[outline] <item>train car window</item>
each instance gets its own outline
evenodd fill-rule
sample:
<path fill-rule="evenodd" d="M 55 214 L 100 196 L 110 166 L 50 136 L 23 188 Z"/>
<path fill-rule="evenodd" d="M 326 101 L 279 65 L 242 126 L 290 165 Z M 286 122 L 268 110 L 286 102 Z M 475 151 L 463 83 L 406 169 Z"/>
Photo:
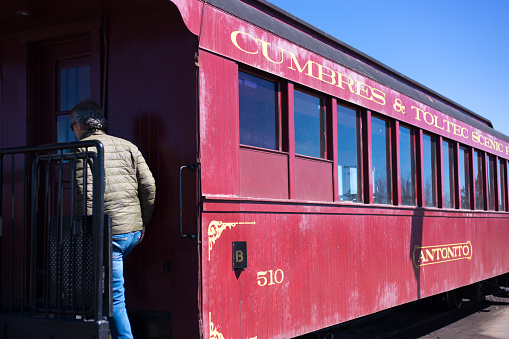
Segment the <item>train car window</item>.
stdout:
<path fill-rule="evenodd" d="M 470 202 L 470 175 L 469 164 L 470 162 L 469 149 L 463 146 L 461 146 L 459 150 L 459 174 L 460 178 L 459 183 L 460 181 L 461 207 L 463 209 L 471 209 Z"/>
<path fill-rule="evenodd" d="M 498 170 L 499 178 L 499 187 L 498 191 L 499 197 L 499 210 L 501 211 L 505 211 L 506 209 L 506 203 L 505 199 L 506 195 L 505 195 L 507 184 L 506 178 L 506 174 L 505 170 L 507 167 L 506 161 L 504 159 L 500 159 L 499 162 L 499 172 Z"/>
<path fill-rule="evenodd" d="M 319 158 L 325 158 L 325 118 L 324 99 L 296 90 L 294 92 L 294 120 L 295 142 L 295 153 L 301 155 Z"/>
<path fill-rule="evenodd" d="M 391 188 L 392 184 L 390 166 L 391 153 L 390 144 L 390 122 L 373 116 L 371 118 L 372 154 L 373 193 L 373 203 L 384 204 L 391 204 L 392 200 Z"/>
<path fill-rule="evenodd" d="M 338 181 L 339 201 L 358 202 L 362 202 L 362 197 L 360 165 L 361 160 L 360 123 L 360 112 L 337 104 L 338 162 Z"/>
<path fill-rule="evenodd" d="M 488 208 L 493 211 L 496 209 L 495 204 L 496 190 L 495 179 L 496 163 L 495 156 L 491 155 L 488 155 L 487 169 L 488 179 Z"/>
<path fill-rule="evenodd" d="M 249 74 L 243 72 L 239 72 L 239 135 L 241 144 L 275 150 L 279 150 L 279 114 L 278 91 L 278 84 Z"/>
<path fill-rule="evenodd" d="M 443 174 L 443 187 L 444 197 L 443 208 L 454 208 L 454 191 L 455 193 L 454 184 L 454 143 L 444 140 L 442 144 L 443 145 L 442 150 Z"/>
<path fill-rule="evenodd" d="M 74 133 L 69 127 L 71 123 L 69 113 L 70 110 L 80 101 L 91 97 L 91 65 L 86 65 L 74 67 L 69 67 L 69 62 L 60 62 L 58 65 L 58 84 L 58 109 L 59 113 L 56 117 L 57 135 L 57 143 L 77 141 L 77 139 Z"/>
<path fill-rule="evenodd" d="M 476 209 L 480 210 L 484 210 L 484 203 L 483 184 L 484 180 L 483 161 L 484 153 L 475 149 L 474 154 L 474 167 L 475 187 Z"/>
<path fill-rule="evenodd" d="M 437 205 L 436 182 L 437 184 L 436 165 L 436 149 L 435 136 L 431 135 L 423 134 L 423 177 L 424 181 L 425 201 L 425 207 L 436 207 Z"/>
<path fill-rule="evenodd" d="M 91 96 L 91 66 L 88 65 L 83 66 L 60 69 L 60 91 L 59 95 L 60 103 L 60 111 L 70 111 L 78 102 Z"/>
<path fill-rule="evenodd" d="M 416 173 L 415 140 L 415 130 L 400 125 L 399 130 L 400 165 L 401 187 L 401 205 L 414 206 L 416 205 Z"/>
<path fill-rule="evenodd" d="M 444 199 L 443 208 L 454 208 L 454 143 L 444 140 L 442 143 L 442 162 L 444 170 L 443 174 L 444 190 Z"/>

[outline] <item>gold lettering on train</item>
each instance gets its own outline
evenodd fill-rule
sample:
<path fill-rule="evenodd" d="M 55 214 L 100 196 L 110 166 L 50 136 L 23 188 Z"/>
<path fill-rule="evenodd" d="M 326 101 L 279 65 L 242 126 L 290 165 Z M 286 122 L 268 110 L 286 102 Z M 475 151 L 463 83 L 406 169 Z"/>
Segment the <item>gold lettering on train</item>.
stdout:
<path fill-rule="evenodd" d="M 318 62 L 300 57 L 294 53 L 242 31 L 233 31 L 230 35 L 231 41 L 236 48 L 244 53 L 252 55 L 259 55 L 272 64 L 289 69 L 311 78 L 316 79 L 327 85 L 334 86 L 365 100 L 369 100 L 381 106 L 385 106 L 387 102 L 387 94 L 382 90 L 371 86 L 363 82 L 364 77 L 355 78 L 355 74 L 351 76 L 343 73 L 334 67 L 328 67 Z M 438 115 L 412 105 L 411 108 L 415 114 L 414 119 L 429 126 L 430 130 L 441 131 L 465 139 L 470 139 L 474 143 L 481 145 L 485 148 L 494 150 L 509 157 L 509 146 L 473 131 L 468 128 L 450 121 L 445 115 Z M 396 113 L 407 114 L 401 98 L 395 98 L 393 108 Z"/>
<path fill-rule="evenodd" d="M 284 273 L 282 269 L 276 269 L 278 270 L 273 271 L 275 270 L 261 271 L 257 272 L 257 281 L 258 285 L 262 287 L 267 285 L 268 286 L 282 283 L 284 279 Z"/>
<path fill-rule="evenodd" d="M 415 120 L 419 121 L 423 121 L 427 124 L 436 128 L 458 136 L 462 137 L 466 139 L 469 137 L 469 132 L 468 128 L 459 125 L 442 118 L 442 121 L 440 121 L 438 116 L 412 105 L 411 109 L 415 111 Z"/>
<path fill-rule="evenodd" d="M 358 80 L 355 80 L 348 76 L 326 66 L 310 60 L 302 63 L 293 52 L 287 51 L 280 47 L 274 47 L 269 42 L 256 38 L 249 34 L 241 31 L 233 31 L 230 38 L 234 46 L 245 53 L 254 55 L 260 52 L 266 60 L 274 64 L 285 64 L 287 68 L 298 72 L 327 84 L 338 87 L 342 89 L 347 89 L 352 93 L 358 96 L 372 101 L 383 106 L 386 104 L 386 93 L 379 89 L 370 86 Z M 239 36 L 243 36 L 244 44 L 239 44 Z M 276 59 L 273 58 L 277 55 Z"/>
<path fill-rule="evenodd" d="M 248 34 L 244 32 L 239 31 L 235 31 L 231 33 L 231 40 L 234 45 L 240 50 L 246 53 L 251 54 L 258 54 L 258 47 L 257 45 L 258 39 L 255 38 Z M 248 51 L 240 47 L 238 43 L 237 38 L 239 34 L 241 34 L 250 38 L 255 42 L 256 46 L 257 47 L 253 50 L 255 51 Z"/>
<path fill-rule="evenodd" d="M 236 262 L 243 262 L 244 260 L 244 252 L 240 250 L 237 250 L 236 253 Z"/>
<path fill-rule="evenodd" d="M 293 53 L 290 53 L 291 56 L 290 61 L 290 65 L 291 66 L 287 67 L 293 70 L 296 70 L 293 66 L 295 62 L 295 64 L 299 73 L 301 73 L 303 72 L 305 68 L 307 68 L 307 72 L 306 75 L 316 78 L 318 78 L 312 75 L 312 66 L 314 62 L 310 60 L 307 61 L 305 65 L 304 65 L 301 69 L 300 64 Z"/>
<path fill-rule="evenodd" d="M 499 152 L 503 152 L 504 150 L 502 143 L 496 141 L 482 135 L 474 131 L 473 133 L 472 131 L 472 139 L 474 142 L 484 146 L 491 149 L 495 150 Z"/>
<path fill-rule="evenodd" d="M 406 114 L 406 110 L 405 112 L 406 107 L 403 104 L 401 100 L 402 99 L 396 98 L 394 103 L 393 105 L 393 109 L 397 112 L 404 114 Z"/>
<path fill-rule="evenodd" d="M 262 46 L 262 53 L 265 58 L 269 61 L 276 64 L 280 64 L 283 63 L 284 59 L 284 50 L 283 50 L 280 48 L 279 48 L 281 52 L 281 60 L 279 61 L 275 61 L 273 60 L 269 57 L 268 48 L 271 44 L 267 42 L 261 40 L 257 40 L 261 42 Z"/>
<path fill-rule="evenodd" d="M 471 261 L 472 255 L 472 245 L 470 241 L 464 243 L 443 245 L 431 246 L 415 246 L 413 253 L 413 263 L 415 268 L 427 265 L 436 264 L 466 259 Z"/>

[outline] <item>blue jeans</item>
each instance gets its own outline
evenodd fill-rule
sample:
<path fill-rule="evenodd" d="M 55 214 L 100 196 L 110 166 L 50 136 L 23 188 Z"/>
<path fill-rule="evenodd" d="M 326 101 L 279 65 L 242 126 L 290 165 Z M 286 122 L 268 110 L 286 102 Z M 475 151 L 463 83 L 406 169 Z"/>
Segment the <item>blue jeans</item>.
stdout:
<path fill-rule="evenodd" d="M 141 235 L 140 231 L 115 235 L 112 236 L 113 251 L 112 256 L 112 267 L 113 293 L 112 297 L 113 301 L 113 318 L 110 318 L 110 328 L 113 338 L 122 339 L 133 338 L 130 324 L 125 305 L 125 295 L 123 271 L 123 260 L 131 251 L 135 246 Z"/>

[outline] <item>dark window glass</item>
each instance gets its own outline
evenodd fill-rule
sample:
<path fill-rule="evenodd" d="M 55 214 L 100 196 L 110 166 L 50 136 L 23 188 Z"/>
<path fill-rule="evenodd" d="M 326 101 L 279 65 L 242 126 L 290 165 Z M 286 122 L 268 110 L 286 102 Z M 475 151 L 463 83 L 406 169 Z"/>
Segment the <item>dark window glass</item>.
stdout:
<path fill-rule="evenodd" d="M 323 158 L 325 154 L 325 112 L 323 102 L 321 98 L 306 94 L 299 91 L 294 91 L 294 119 L 295 141 L 295 150 L 296 154 L 304 155 L 319 158 Z"/>
<path fill-rule="evenodd" d="M 362 198 L 361 195 L 361 182 L 360 163 L 361 159 L 360 146 L 360 115 L 356 110 L 337 105 L 337 122 L 338 144 L 338 177 L 339 199 L 341 201 L 360 202 Z"/>
<path fill-rule="evenodd" d="M 454 198 L 455 194 L 454 185 L 454 149 L 453 143 L 447 141 L 443 141 L 443 160 L 443 178 L 444 200 L 444 208 L 454 208 Z"/>
<path fill-rule="evenodd" d="M 279 139 L 278 132 L 279 128 L 278 99 L 278 93 L 277 84 L 239 71 L 239 129 L 240 143 L 246 145 L 275 150 L 279 150 Z"/>
<path fill-rule="evenodd" d="M 399 131 L 400 163 L 401 185 L 401 201 L 402 205 L 416 206 L 416 194 L 415 196 L 416 188 L 415 175 L 416 171 L 415 160 L 415 145 L 414 130 L 401 126 L 400 125 Z"/>
<path fill-rule="evenodd" d="M 424 134 L 423 137 L 423 170 L 425 197 L 425 207 L 436 207 L 436 185 L 437 179 L 436 172 L 436 154 L 435 137 L 430 135 Z"/>
<path fill-rule="evenodd" d="M 74 133 L 70 128 L 71 120 L 67 113 L 80 101 L 91 97 L 91 66 L 89 65 L 75 67 L 61 68 L 58 73 L 60 86 L 58 94 L 59 98 L 59 112 L 65 112 L 65 114 L 56 115 L 57 137 L 57 141 L 58 143 L 77 141 L 77 138 Z"/>
<path fill-rule="evenodd" d="M 60 69 L 60 111 L 69 111 L 80 101 L 91 97 L 91 66 L 89 65 L 76 67 Z"/>
<path fill-rule="evenodd" d="M 470 183 L 469 185 L 470 177 L 469 164 L 470 158 L 468 149 L 464 147 L 460 147 L 459 161 L 460 175 L 460 180 L 461 202 L 461 209 L 471 209 L 470 202 Z"/>
<path fill-rule="evenodd" d="M 392 202 L 391 187 L 390 158 L 390 122 L 372 116 L 371 121 L 372 143 L 372 157 L 373 189 L 373 202 L 380 204 L 389 204 Z"/>
<path fill-rule="evenodd" d="M 495 177 L 495 173 L 496 161 L 494 156 L 492 155 L 488 155 L 488 164 L 487 162 L 488 168 L 488 204 L 489 210 L 495 210 L 495 200 L 496 192 Z"/>
<path fill-rule="evenodd" d="M 484 210 L 484 204 L 483 183 L 484 179 L 483 170 L 483 161 L 484 153 L 480 151 L 474 150 L 474 167 L 475 187 L 476 209 L 480 210 Z"/>
<path fill-rule="evenodd" d="M 499 197 L 499 210 L 501 211 L 505 211 L 506 209 L 505 195 L 507 184 L 505 170 L 507 167 L 506 162 L 504 159 L 500 159 L 499 162 L 499 191 L 498 189 Z"/>
<path fill-rule="evenodd" d="M 71 123 L 71 119 L 69 115 L 67 114 L 65 115 L 60 115 L 56 117 L 57 121 L 57 142 L 60 143 L 66 142 L 79 141 L 78 140 L 75 134 L 70 128 Z"/>

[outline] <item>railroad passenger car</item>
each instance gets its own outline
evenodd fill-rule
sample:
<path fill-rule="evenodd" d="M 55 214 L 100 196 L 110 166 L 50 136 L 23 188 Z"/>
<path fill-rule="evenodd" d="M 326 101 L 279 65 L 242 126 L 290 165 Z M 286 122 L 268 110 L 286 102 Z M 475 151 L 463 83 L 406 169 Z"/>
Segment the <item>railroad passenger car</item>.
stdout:
<path fill-rule="evenodd" d="M 104 313 L 74 312 L 86 307 L 63 297 L 67 282 L 51 277 L 51 251 L 35 241 L 47 228 L 29 228 L 30 221 L 46 223 L 29 208 L 47 200 L 48 205 L 62 201 L 37 192 L 29 180 L 39 176 L 23 169 L 36 157 L 42 161 L 53 156 L 29 156 L 25 162 L 10 159 L 8 153 L 59 150 L 61 166 L 70 166 L 77 158 L 63 157 L 63 149 L 75 148 L 68 112 L 79 100 L 90 97 L 101 103 L 109 122 L 108 133 L 130 140 L 141 149 L 157 181 L 157 207 L 144 240 L 127 260 L 125 269 L 127 305 L 135 335 L 141 338 L 291 338 L 412 301 L 447 292 L 452 301 L 457 289 L 509 272 L 508 182 L 509 137 L 495 130 L 490 121 L 392 69 L 263 0 L 49 0 L 38 3 L 24 0 L 0 3 L 0 146 L 3 150 L 0 253 L 2 337 L 107 336 L 108 299 Z M 47 177 L 61 182 L 63 195 L 72 192 L 72 177 L 59 177 L 49 170 Z M 101 272 L 92 276 L 109 293 Z M 91 323 L 95 324 L 90 332 L 74 330 Z M 32 287 L 40 278 L 49 280 L 39 287 Z M 53 297 L 41 306 L 39 297 Z"/>

